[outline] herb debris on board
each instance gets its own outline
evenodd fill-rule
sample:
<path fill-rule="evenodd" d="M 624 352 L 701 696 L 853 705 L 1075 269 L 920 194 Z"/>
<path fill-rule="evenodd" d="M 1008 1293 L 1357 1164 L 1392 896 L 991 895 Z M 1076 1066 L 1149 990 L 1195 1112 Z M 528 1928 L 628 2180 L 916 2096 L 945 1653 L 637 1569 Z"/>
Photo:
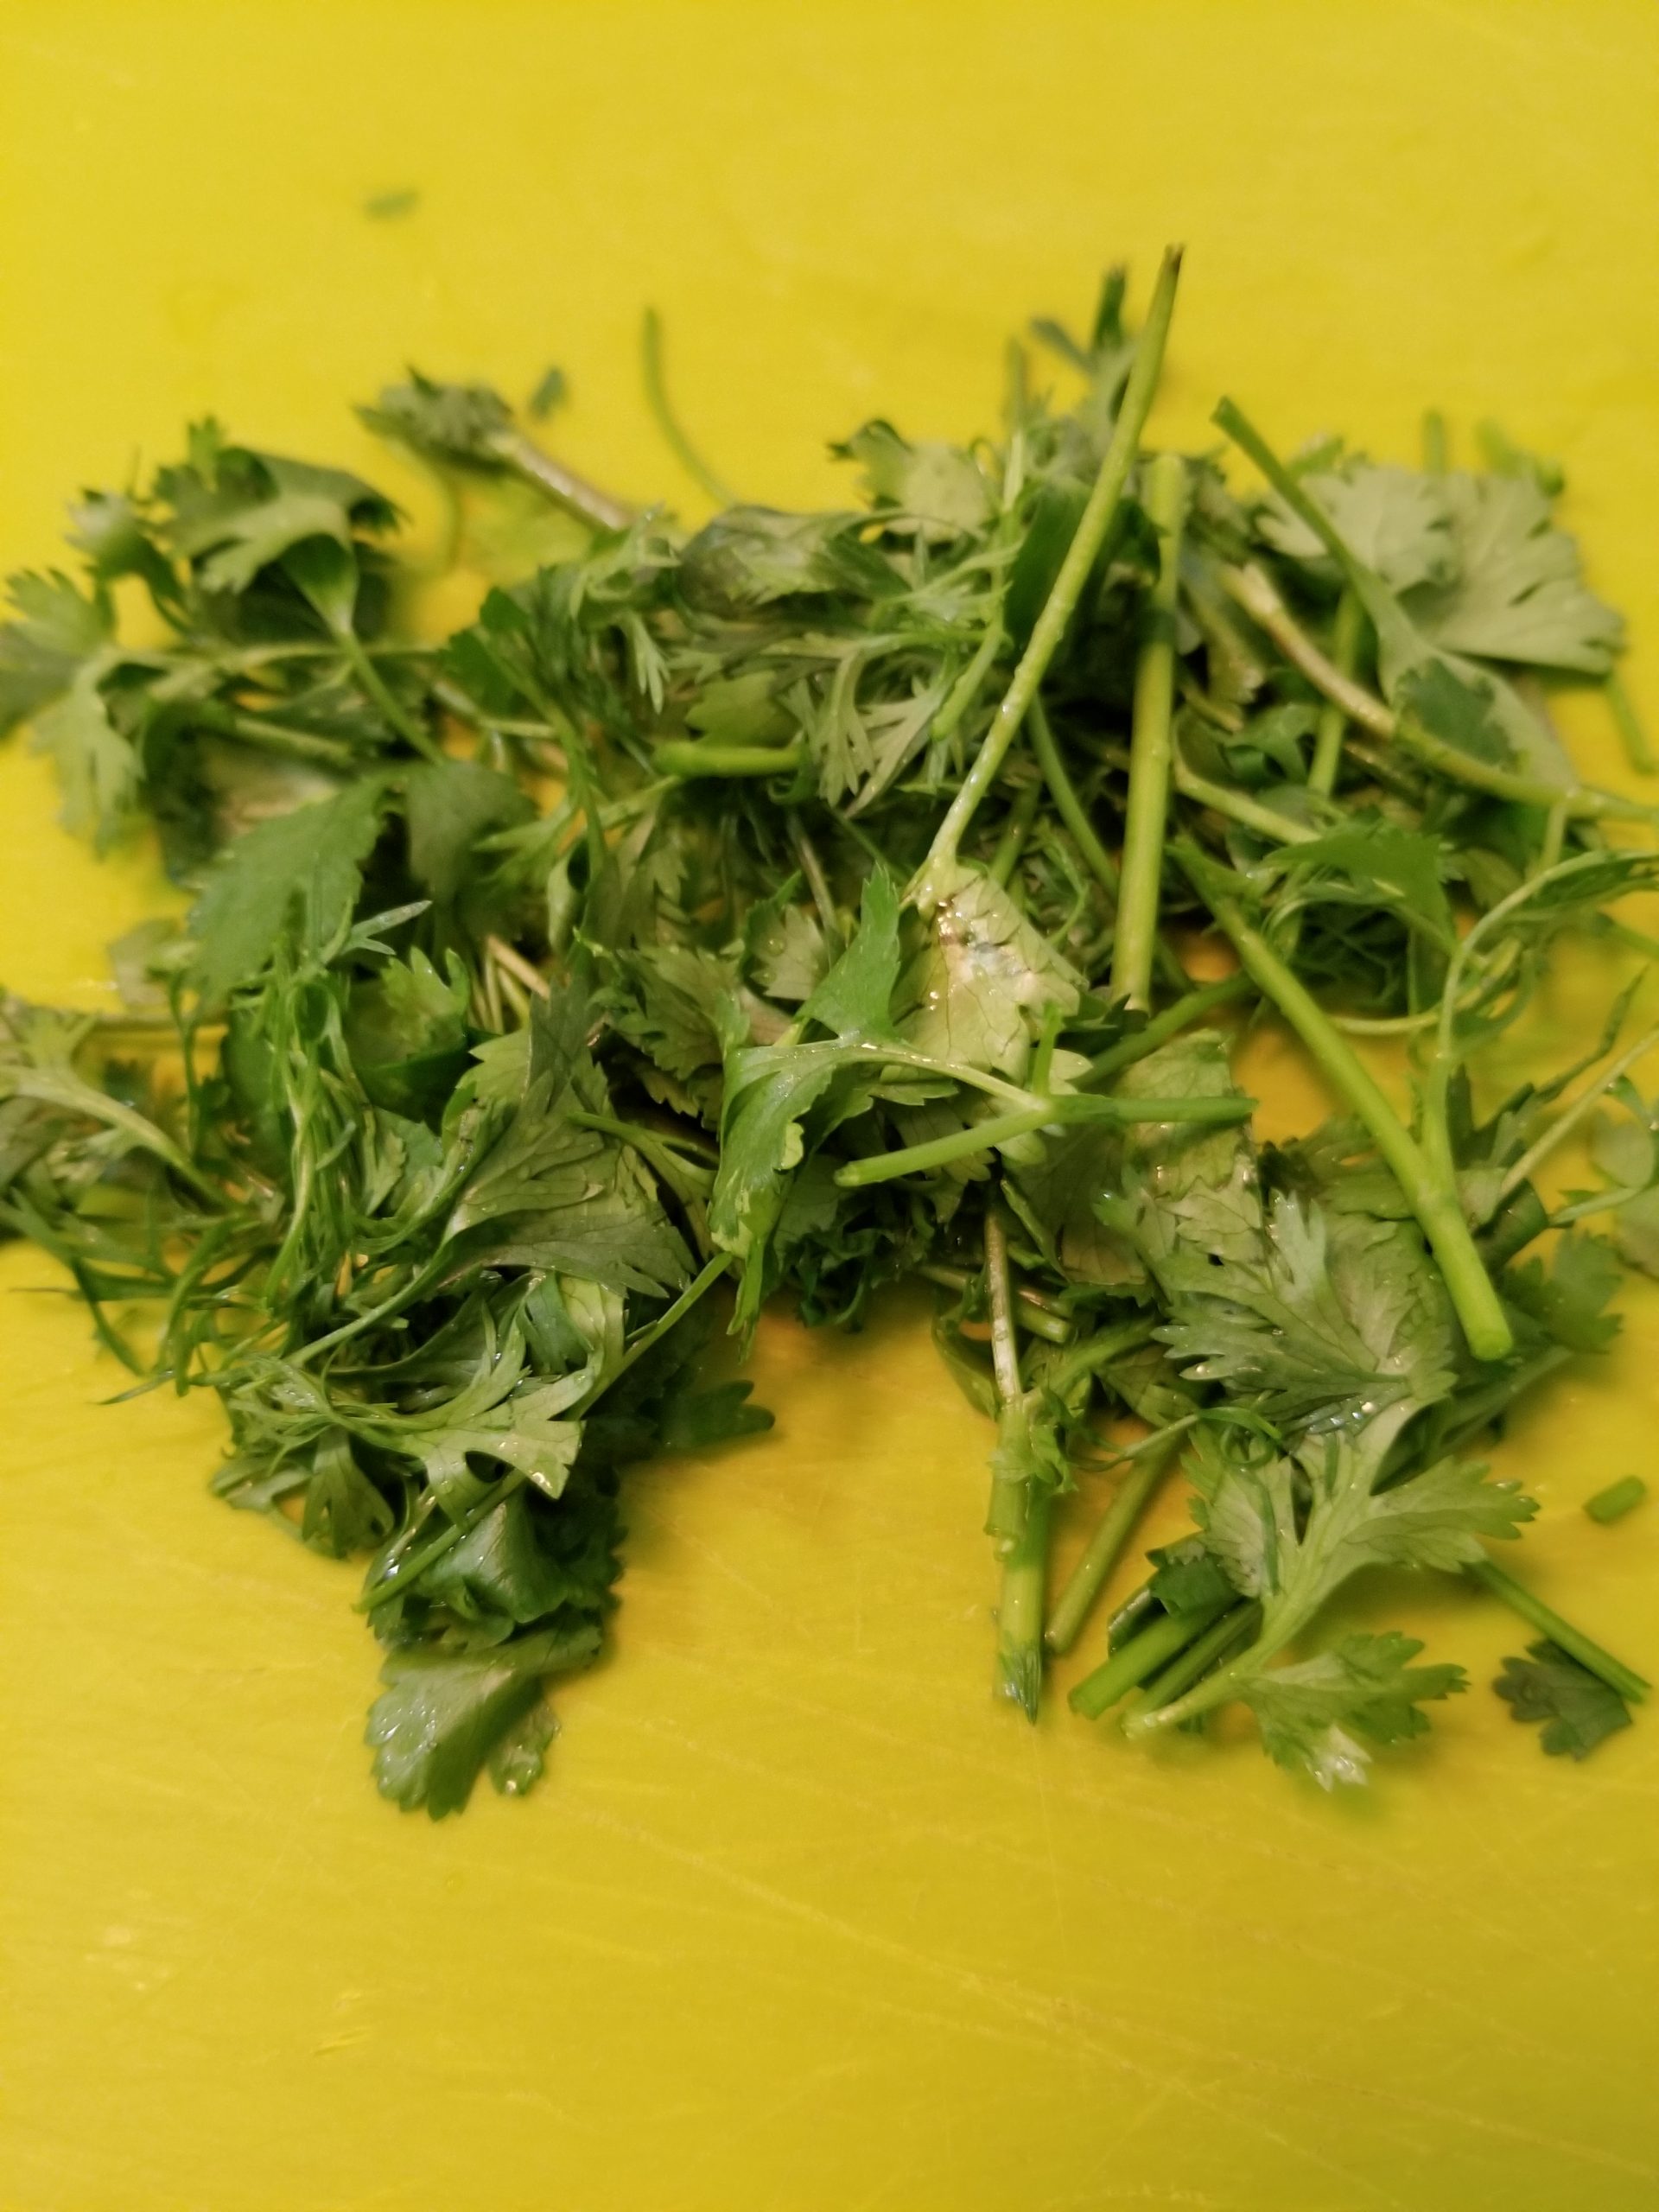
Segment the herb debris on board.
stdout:
<path fill-rule="evenodd" d="M 0 1000 L 0 1221 L 70 1269 L 103 1342 L 140 1380 L 219 1393 L 232 1440 L 215 1490 L 333 1556 L 367 1556 L 360 1606 L 387 1654 L 369 1732 L 381 1789 L 436 1817 L 463 1804 L 480 1769 L 511 1793 L 537 1779 L 553 1728 L 545 1686 L 599 1649 L 613 1604 L 627 1465 L 768 1427 L 742 1382 L 699 1379 L 721 1277 L 741 1338 L 774 1298 L 810 1323 L 855 1325 L 885 1283 L 930 1282 L 945 1363 L 995 1425 L 986 1522 L 1000 1575 L 996 1683 L 1034 1714 L 1050 1659 L 1075 1643 L 1154 1490 L 1183 1471 L 1195 1524 L 1118 1611 L 1072 1706 L 1145 1738 L 1238 1707 L 1273 1759 L 1325 1785 L 1357 1781 L 1465 1679 L 1405 1635 L 1333 1626 L 1331 1599 L 1371 1567 L 1461 1576 L 1542 1632 L 1497 1688 L 1575 1758 L 1623 1725 L 1648 1685 L 1496 1562 L 1535 1509 L 1471 1455 L 1518 1398 L 1573 1357 L 1605 1348 L 1622 1265 L 1659 1270 L 1659 1109 L 1635 1090 L 1628 989 L 1591 1058 L 1480 1106 L 1479 1056 L 1520 1018 L 1565 936 L 1651 953 L 1618 903 L 1659 883 L 1658 810 L 1584 783 L 1548 721 L 1546 683 L 1598 683 L 1643 763 L 1616 664 L 1623 635 L 1553 518 L 1560 475 L 1488 431 L 1484 468 L 1452 469 L 1432 417 L 1421 470 L 1378 463 L 1332 439 L 1283 459 L 1230 401 L 1215 420 L 1256 471 L 1242 490 L 1221 458 L 1143 449 L 1179 270 L 1169 255 L 1138 332 L 1113 271 L 1086 337 L 1033 325 L 1082 394 L 1058 409 L 1015 346 L 1002 435 L 957 448 L 870 422 L 836 449 L 860 477 L 845 508 L 795 514 L 730 499 L 669 410 L 657 318 L 645 321 L 647 391 L 677 456 L 721 509 L 697 531 L 625 507 L 558 463 L 496 392 L 411 376 L 363 414 L 435 470 L 456 518 L 541 501 L 557 556 L 502 587 L 445 643 L 410 638 L 423 569 L 397 551 L 397 510 L 359 477 L 238 446 L 209 421 L 144 488 L 85 493 L 72 512 L 78 573 L 17 575 L 0 645 L 0 729 L 26 721 L 60 773 L 67 822 L 104 848 L 147 822 L 194 906 L 114 948 L 127 1013 L 95 1019 Z M 1259 1143 L 1230 1045 L 1257 1014 L 1287 1024 L 1343 1107 L 1295 1144 Z M 1051 1516 L 1079 1463 L 1108 1460 L 1118 1484 L 1067 1587 L 1050 1587 Z M 1603 1182 L 1552 1205 L 1538 1171 L 1581 1135 Z M 1403 1114 L 1355 1048 L 1378 1035 L 1408 1046 L 1413 1106 Z M 550 371 L 526 411 L 539 423 L 564 397 Z"/>

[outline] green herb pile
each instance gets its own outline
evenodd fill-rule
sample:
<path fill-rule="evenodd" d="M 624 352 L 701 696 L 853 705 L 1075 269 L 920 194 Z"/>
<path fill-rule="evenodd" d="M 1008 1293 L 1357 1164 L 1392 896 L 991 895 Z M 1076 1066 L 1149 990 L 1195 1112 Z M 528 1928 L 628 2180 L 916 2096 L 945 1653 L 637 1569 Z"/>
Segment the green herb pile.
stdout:
<path fill-rule="evenodd" d="M 143 490 L 86 493 L 73 510 L 79 575 L 18 575 L 0 646 L 0 728 L 26 721 L 60 770 L 69 823 L 105 846 L 148 823 L 194 906 L 115 948 L 128 1014 L 96 1020 L 0 1000 L 0 1220 L 70 1270 L 105 1344 L 141 1381 L 218 1392 L 232 1443 L 214 1488 L 328 1554 L 367 1556 L 360 1605 L 386 1654 L 369 1731 L 381 1789 L 437 1816 L 462 1804 L 480 1767 L 512 1792 L 535 1780 L 552 1729 L 543 1687 L 597 1651 L 613 1600 L 627 1464 L 767 1427 L 742 1383 L 698 1380 L 719 1317 L 745 1339 L 772 1299 L 810 1324 L 856 1325 L 885 1284 L 933 1285 L 940 1352 L 995 1427 L 987 1525 L 1000 1586 L 995 1681 L 1034 1713 L 1049 1657 L 1075 1643 L 1155 1485 L 1185 1474 L 1195 1523 L 1110 1622 L 1108 1655 L 1071 1702 L 1142 1738 L 1243 1706 L 1273 1758 L 1327 1785 L 1356 1781 L 1465 1679 L 1402 1634 L 1332 1633 L 1329 1600 L 1374 1565 L 1465 1577 L 1541 1634 L 1497 1687 L 1550 1751 L 1584 1755 L 1647 1687 L 1493 1561 L 1535 1507 L 1468 1455 L 1523 1392 L 1609 1338 L 1622 1262 L 1659 1269 L 1659 1110 L 1631 1086 L 1627 988 L 1594 1054 L 1492 1103 L 1478 1074 L 1569 935 L 1648 957 L 1618 902 L 1659 882 L 1658 811 L 1581 782 L 1548 721 L 1547 683 L 1597 683 L 1646 766 L 1615 669 L 1622 634 L 1552 515 L 1560 475 L 1486 429 L 1480 469 L 1451 468 L 1432 417 L 1421 469 L 1378 463 L 1332 439 L 1283 460 L 1230 401 L 1214 420 L 1253 469 L 1142 447 L 1177 287 L 1172 254 L 1136 332 L 1115 272 L 1084 340 L 1048 322 L 1014 349 L 1002 435 L 957 448 L 870 423 L 837 448 L 860 486 L 844 509 L 791 514 L 729 499 L 667 410 L 657 326 L 647 321 L 646 383 L 676 452 L 720 503 L 700 531 L 624 509 L 561 467 L 493 391 L 410 378 L 364 414 L 434 467 L 460 506 L 536 494 L 565 518 L 569 554 L 490 594 L 447 642 L 416 641 L 423 565 L 397 553 L 397 511 L 365 480 L 233 444 L 210 422 Z M 1257 1018 L 1288 1025 L 1344 1110 L 1294 1144 L 1259 1143 L 1230 1049 Z M 1106 1513 L 1066 1587 L 1050 1587 L 1051 1512 L 1082 1463 L 1116 1468 Z M 1589 1137 L 1601 1182 L 1552 1205 L 1537 1179 L 1558 1145 Z M 1378 1035 L 1403 1040 L 1414 1103 L 1402 1116 L 1355 1050 Z M 1060 410 L 1032 377 L 1052 357 L 1081 396 Z"/>

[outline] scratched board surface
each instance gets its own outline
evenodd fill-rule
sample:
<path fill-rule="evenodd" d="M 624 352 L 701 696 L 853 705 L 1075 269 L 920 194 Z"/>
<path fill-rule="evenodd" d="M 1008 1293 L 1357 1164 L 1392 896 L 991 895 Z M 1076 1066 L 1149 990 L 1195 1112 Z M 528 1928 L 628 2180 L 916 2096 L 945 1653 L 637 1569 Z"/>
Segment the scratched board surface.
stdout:
<path fill-rule="evenodd" d="M 754 1366 L 772 1438 L 639 1476 L 614 1656 L 560 1698 L 565 1728 L 541 1793 L 434 1827 L 373 1798 L 360 1738 L 373 1655 L 350 1605 L 354 1577 L 208 1502 L 214 1410 L 160 1395 L 103 1407 L 120 1382 L 41 1258 L 0 1250 L 0 2204 L 6 2212 L 399 2212 L 435 2203 L 620 2212 L 1197 2206 L 1219 2212 L 1636 2212 L 1659 2201 L 1657 1722 L 1645 1721 L 1581 1770 L 1545 1759 L 1483 1687 L 1516 1632 L 1456 1593 L 1382 1592 L 1362 1604 L 1468 1664 L 1478 1684 L 1363 1799 L 1332 1804 L 1286 1782 L 1246 1739 L 1144 1757 L 1054 1711 L 1033 1731 L 990 1703 L 982 1426 L 940 1374 L 914 1306 L 848 1341 L 769 1323 Z M 408 360 L 526 391 L 552 359 L 571 373 L 569 457 L 628 496 L 697 500 L 647 426 L 633 359 L 639 308 L 664 312 L 680 405 L 725 472 L 774 502 L 830 496 L 824 441 L 872 412 L 955 436 L 991 419 L 1002 336 L 1032 309 L 1084 314 L 1100 263 L 1185 238 L 1190 257 L 1159 435 L 1197 441 L 1216 392 L 1230 387 L 1283 442 L 1330 426 L 1404 454 L 1425 401 L 1465 424 L 1486 410 L 1567 462 L 1597 582 L 1634 616 L 1636 688 L 1659 717 L 1658 18 L 1647 4 L 911 5 L 111 4 L 10 0 L 0 23 L 0 556 L 48 558 L 64 493 L 167 450 L 187 416 L 213 408 L 251 440 L 365 466 L 412 499 L 416 480 L 375 454 L 345 407 Z M 1631 1295 L 1623 1348 L 1572 1375 L 1503 1447 L 1544 1508 L 1531 1555 L 1542 1587 L 1658 1673 L 1659 1510 L 1607 1532 L 1578 1510 L 1591 1490 L 1649 1460 L 1659 1404 L 1659 1298 Z M 167 894 L 142 848 L 98 867 L 58 830 L 44 768 L 17 745 L 0 762 L 0 975 L 33 995 L 104 1003 L 103 944 Z M 1319 1097 L 1269 1035 L 1252 1066 L 1275 1131 L 1312 1120 Z M 1576 976 L 1545 1014 L 1570 1028 L 1594 987 Z M 1605 777 L 1619 774 L 1590 718 L 1573 731 Z"/>

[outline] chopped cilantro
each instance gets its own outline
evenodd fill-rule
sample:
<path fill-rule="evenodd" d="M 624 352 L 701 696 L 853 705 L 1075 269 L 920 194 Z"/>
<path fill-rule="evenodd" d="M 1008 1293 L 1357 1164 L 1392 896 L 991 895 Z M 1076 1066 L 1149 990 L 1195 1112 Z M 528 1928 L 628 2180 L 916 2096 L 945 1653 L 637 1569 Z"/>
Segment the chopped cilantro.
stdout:
<path fill-rule="evenodd" d="M 240 444 L 208 420 L 150 480 L 76 499 L 69 572 L 16 575 L 0 636 L 0 732 L 25 723 L 58 766 L 69 824 L 101 845 L 149 829 L 194 901 L 187 927 L 134 931 L 113 954 L 127 1013 L 105 1023 L 0 999 L 0 1224 L 64 1262 L 105 1346 L 145 1379 L 217 1392 L 230 1430 L 216 1491 L 324 1554 L 365 1563 L 359 1607 L 386 1655 L 369 1732 L 381 1789 L 437 1818 L 461 1807 L 480 1771 L 515 1795 L 537 1779 L 554 1728 L 546 1688 L 599 1651 L 614 1606 L 631 1462 L 738 1442 L 771 1421 L 702 1351 L 722 1300 L 741 1342 L 774 1298 L 810 1324 L 855 1325 L 890 1282 L 928 1283 L 946 1368 L 986 1417 L 998 1692 L 1033 1717 L 1158 1484 L 1183 1471 L 1193 1517 L 1113 1619 L 1109 1656 L 1071 1694 L 1142 1740 L 1235 1707 L 1278 1764 L 1326 1788 L 1364 1780 L 1375 1748 L 1408 1745 L 1463 1673 L 1399 1632 L 1338 1633 L 1332 1601 L 1371 1568 L 1439 1574 L 1502 1602 L 1550 1639 L 1507 1663 L 1499 1694 L 1574 1758 L 1626 1722 L 1647 1684 L 1490 1558 L 1535 1512 L 1471 1455 L 1523 1391 L 1612 1343 L 1624 1267 L 1659 1273 L 1659 1110 L 1634 1085 L 1659 1027 L 1622 1042 L 1629 991 L 1581 1063 L 1538 1065 L 1482 1118 L 1476 1084 L 1571 935 L 1651 950 L 1617 910 L 1659 880 L 1654 808 L 1585 782 L 1539 705 L 1547 680 L 1596 678 L 1643 756 L 1613 663 L 1624 637 L 1554 516 L 1560 475 L 1483 427 L 1484 469 L 1451 470 L 1438 417 L 1421 471 L 1325 441 L 1287 465 L 1230 402 L 1216 418 L 1266 486 L 1230 484 L 1217 457 L 1143 449 L 1180 277 L 1172 251 L 1136 328 L 1114 270 L 1084 335 L 1037 322 L 1070 402 L 1014 379 L 1003 435 L 961 444 L 873 418 L 839 439 L 845 499 L 805 514 L 735 501 L 690 438 L 667 394 L 661 322 L 643 321 L 645 391 L 673 457 L 716 511 L 695 531 L 575 474 L 493 387 L 407 372 L 361 415 L 448 482 L 459 541 L 497 566 L 477 614 L 447 639 L 410 633 L 424 572 L 402 551 L 397 509 L 360 476 Z M 1338 1109 L 1294 1142 L 1259 1144 L 1228 1023 L 1282 1017 Z M 1055 1502 L 1098 1471 L 1110 1491 L 1065 1589 L 1049 1589 Z M 1414 1040 L 1408 1102 L 1355 1049 L 1354 1030 Z M 1599 1182 L 1551 1201 L 1544 1166 L 1576 1135 Z M 1220 982 L 1187 973 L 1206 930 L 1237 957 Z M 566 403 L 549 369 L 524 410 L 539 426 Z M 1605 1520 L 1643 1494 L 1634 1477 L 1588 1503 Z M 413 212 L 403 190 L 364 203 L 382 220 Z M 1108 1446 L 1101 1415 L 1147 1432 Z"/>

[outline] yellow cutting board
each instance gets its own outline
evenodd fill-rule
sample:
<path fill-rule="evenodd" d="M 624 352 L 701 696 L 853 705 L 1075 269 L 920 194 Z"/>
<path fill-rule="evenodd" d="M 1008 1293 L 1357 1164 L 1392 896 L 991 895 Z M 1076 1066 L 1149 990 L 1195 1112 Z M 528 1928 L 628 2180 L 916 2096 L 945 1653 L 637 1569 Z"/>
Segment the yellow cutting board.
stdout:
<path fill-rule="evenodd" d="M 0 2195 L 3 2212 L 1084 2212 L 1120 2205 L 1266 2212 L 1635 2212 L 1659 2202 L 1658 1716 L 1579 1768 L 1543 1758 L 1484 1687 L 1518 1630 L 1451 1588 L 1382 1592 L 1361 1607 L 1469 1664 L 1477 1685 L 1363 1797 L 1331 1803 L 1273 1771 L 1246 1737 L 1145 1756 L 1053 1709 L 1033 1731 L 989 1700 L 983 1425 L 954 1395 L 909 1306 L 855 1340 L 768 1325 L 755 1369 L 772 1438 L 639 1475 L 614 1656 L 559 1697 L 565 1728 L 542 1791 L 434 1827 L 374 1798 L 360 1738 L 374 1653 L 350 1605 L 356 1578 L 207 1498 L 219 1431 L 207 1403 L 99 1404 L 122 1383 L 47 1262 L 15 1245 L 0 1253 Z M 561 449 L 626 495 L 698 501 L 647 423 L 635 368 L 640 306 L 664 312 L 678 402 L 716 463 L 750 494 L 785 503 L 831 493 L 824 442 L 871 412 L 955 436 L 993 420 L 1003 336 L 1030 310 L 1085 315 L 1103 260 L 1190 249 L 1160 434 L 1192 441 L 1227 388 L 1284 444 L 1329 426 L 1407 454 L 1425 402 L 1466 426 L 1484 411 L 1567 461 L 1597 582 L 1635 618 L 1637 687 L 1659 724 L 1659 16 L 1643 0 L 1308 4 L 645 5 L 5 0 L 0 27 L 0 556 L 49 560 L 64 494 L 170 453 L 186 416 L 213 408 L 251 442 L 359 465 L 415 496 L 346 410 L 407 361 L 525 391 L 553 360 L 573 379 Z M 1543 1503 L 1527 1560 L 1541 1588 L 1659 1676 L 1659 1505 L 1609 1532 L 1578 1510 L 1592 1489 L 1652 1463 L 1659 1395 L 1659 1296 L 1632 1293 L 1624 1347 L 1571 1373 L 1499 1455 Z M 57 830 L 45 770 L 17 745 L 0 762 L 0 976 L 29 995 L 104 1003 L 102 945 L 165 895 L 148 850 L 97 865 Z M 1272 1128 L 1319 1111 L 1287 1051 L 1264 1053 Z M 1619 773 L 1591 712 L 1573 727 L 1603 774 Z M 365 200 L 408 188 L 418 203 L 377 219 Z"/>

